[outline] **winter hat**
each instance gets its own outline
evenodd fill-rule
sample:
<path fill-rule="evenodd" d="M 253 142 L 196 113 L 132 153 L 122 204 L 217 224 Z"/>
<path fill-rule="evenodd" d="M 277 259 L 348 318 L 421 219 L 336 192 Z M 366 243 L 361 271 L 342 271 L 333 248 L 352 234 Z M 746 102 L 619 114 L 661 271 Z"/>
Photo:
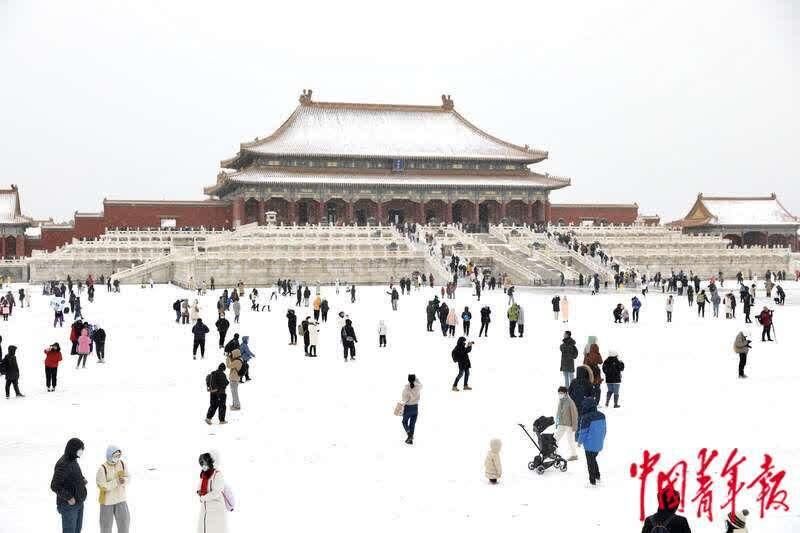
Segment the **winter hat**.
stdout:
<path fill-rule="evenodd" d="M 608 354 L 608 357 L 613 357 L 617 358 L 619 356 L 618 352 L 611 350 L 610 350 Z"/>
<path fill-rule="evenodd" d="M 416 380 L 416 375 L 414 374 L 409 374 L 407 380 L 408 378 L 408 383 L 413 387 L 414 384 Z"/>
<path fill-rule="evenodd" d="M 117 446 L 112 444 L 107 447 L 106 452 L 106 458 L 109 462 L 110 461 L 114 453 L 119 452 L 121 453 L 121 449 Z"/>
<path fill-rule="evenodd" d="M 730 512 L 726 520 L 729 525 L 735 530 L 746 530 L 746 518 L 749 514 L 748 510 L 744 509 L 744 510 L 737 512 Z"/>
<path fill-rule="evenodd" d="M 220 371 L 224 371 L 226 368 L 225 363 L 220 363 L 218 367 L 219 372 Z"/>
<path fill-rule="evenodd" d="M 664 487 L 658 492 L 658 507 L 659 511 L 664 510 L 675 511 L 679 507 L 681 499 L 679 493 L 675 491 L 671 484 Z"/>

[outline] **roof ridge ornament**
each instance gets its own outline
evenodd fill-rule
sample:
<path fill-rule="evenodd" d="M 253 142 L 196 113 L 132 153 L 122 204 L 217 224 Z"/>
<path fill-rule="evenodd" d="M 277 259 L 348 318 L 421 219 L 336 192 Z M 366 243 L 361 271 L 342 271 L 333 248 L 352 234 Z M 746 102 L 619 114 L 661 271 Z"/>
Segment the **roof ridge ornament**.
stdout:
<path fill-rule="evenodd" d="M 312 103 L 312 90 L 310 89 L 303 89 L 301 96 L 299 97 L 299 101 L 301 105 L 307 105 L 311 103 Z"/>
<path fill-rule="evenodd" d="M 450 95 L 448 94 L 443 94 L 441 95 L 442 103 L 442 108 L 445 110 L 453 110 L 454 108 L 454 103 Z"/>

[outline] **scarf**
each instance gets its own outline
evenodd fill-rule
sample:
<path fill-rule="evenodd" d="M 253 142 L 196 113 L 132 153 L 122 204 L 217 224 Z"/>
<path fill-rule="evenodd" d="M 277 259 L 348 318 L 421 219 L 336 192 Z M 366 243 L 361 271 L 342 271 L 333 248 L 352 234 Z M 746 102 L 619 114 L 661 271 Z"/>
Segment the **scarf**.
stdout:
<path fill-rule="evenodd" d="M 201 479 L 200 496 L 203 496 L 207 494 L 211 478 L 212 478 L 216 470 L 210 469 L 206 471 L 201 471 L 200 477 Z"/>

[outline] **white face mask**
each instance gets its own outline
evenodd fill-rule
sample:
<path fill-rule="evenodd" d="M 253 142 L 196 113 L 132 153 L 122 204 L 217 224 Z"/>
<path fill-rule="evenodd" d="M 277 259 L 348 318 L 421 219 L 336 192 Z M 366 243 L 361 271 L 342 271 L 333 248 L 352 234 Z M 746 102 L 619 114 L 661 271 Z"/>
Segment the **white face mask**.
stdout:
<path fill-rule="evenodd" d="M 76 457 L 80 458 L 81 457 L 83 453 L 83 449 L 78 449 L 76 453 Z"/>
<path fill-rule="evenodd" d="M 562 399 L 566 397 L 566 394 L 564 393 L 559 393 L 559 397 Z"/>
<path fill-rule="evenodd" d="M 205 464 L 201 465 L 201 470 L 204 471 L 204 472 L 209 470 L 209 466 Z"/>

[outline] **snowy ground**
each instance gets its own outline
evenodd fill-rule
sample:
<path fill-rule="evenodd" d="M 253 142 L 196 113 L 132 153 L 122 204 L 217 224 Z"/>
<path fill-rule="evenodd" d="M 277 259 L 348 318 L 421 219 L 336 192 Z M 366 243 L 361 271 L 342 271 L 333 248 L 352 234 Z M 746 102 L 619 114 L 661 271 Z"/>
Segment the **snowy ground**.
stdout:
<path fill-rule="evenodd" d="M 190 328 L 175 324 L 171 303 L 186 291 L 163 285 L 152 290 L 125 286 L 120 296 L 98 290 L 95 304 L 84 303 L 86 317 L 108 330 L 107 365 L 97 365 L 92 355 L 85 370 L 76 370 L 69 355 L 60 369 L 58 392 L 45 392 L 42 348 L 57 340 L 68 354 L 68 328 L 53 329 L 46 298 L 35 287 L 32 309 L 17 309 L 9 322 L 0 322 L 3 345 L 18 344 L 24 399 L 0 400 L 0 533 L 58 531 L 59 521 L 49 484 L 53 466 L 69 437 L 79 436 L 88 446 L 80 464 L 90 480 L 84 531 L 97 531 L 97 491 L 92 480 L 109 442 L 123 447 L 132 475 L 129 496 L 134 532 L 195 531 L 197 455 L 210 448 L 220 450 L 225 475 L 239 499 L 239 508 L 229 516 L 232 531 L 372 531 L 445 530 L 449 525 L 465 531 L 638 531 L 638 481 L 629 477 L 629 464 L 641 459 L 642 450 L 660 451 L 671 464 L 684 457 L 696 472 L 696 452 L 703 447 L 717 448 L 725 455 L 736 446 L 748 457 L 747 479 L 752 477 L 764 451 L 772 454 L 779 468 L 786 469 L 791 512 L 774 512 L 752 524 L 758 532 L 800 531 L 800 449 L 795 414 L 800 367 L 797 357 L 800 289 L 789 283 L 789 305 L 775 311 L 779 343 L 765 345 L 755 339 L 745 381 L 735 379 L 737 360 L 730 347 L 743 320 L 697 319 L 680 298 L 672 325 L 665 325 L 662 294 L 648 296 L 639 326 L 614 326 L 610 317 L 613 304 L 630 300 L 630 294 L 571 295 L 571 328 L 581 350 L 588 334 L 597 335 L 603 356 L 616 349 L 625 363 L 620 409 L 606 409 L 608 429 L 606 447 L 599 457 L 603 485 L 589 490 L 583 455 L 566 473 L 550 471 L 540 478 L 525 467 L 536 452 L 515 424 L 553 413 L 560 378 L 558 346 L 564 326 L 550 313 L 551 292 L 520 292 L 518 299 L 527 314 L 524 339 L 508 339 L 503 291 L 485 292 L 483 300 L 494 309 L 490 338 L 477 340 L 472 356 L 472 392 L 450 392 L 456 370 L 449 354 L 455 340 L 425 331 L 424 307 L 431 289 L 401 298 L 398 312 L 392 312 L 383 288 L 360 288 L 358 304 L 324 287 L 332 305 L 331 318 L 342 308 L 352 316 L 359 338 L 357 362 L 343 363 L 334 319 L 323 327 L 318 360 L 302 357 L 302 343 L 289 347 L 285 311 L 294 301 L 281 300 L 270 313 L 254 313 L 244 304 L 242 322 L 230 331 L 251 336 L 253 381 L 240 387 L 243 411 L 229 413 L 229 426 L 207 426 L 203 421 L 208 402 L 203 378 L 222 358 L 209 334 L 207 359 L 192 361 Z M 414 447 L 405 446 L 401 422 L 391 413 L 409 372 L 415 372 L 424 385 Z M 502 438 L 504 476 L 499 486 L 488 486 L 481 469 L 490 438 Z M 698 520 L 693 503 L 687 509 L 694 532 L 720 532 L 722 524 Z M 459 309 L 468 304 L 474 313 L 473 339 L 478 330 L 478 308 L 468 289 L 460 288 L 456 302 Z M 377 349 L 376 324 L 382 317 L 389 325 L 389 348 Z M 215 322 L 214 294 L 202 298 L 205 322 Z M 757 510 L 754 491 L 741 495 L 738 506 Z M 724 481 L 716 475 L 715 506 L 725 501 Z M 656 505 L 651 485 L 646 503 L 648 514 Z M 693 495 L 697 484 L 690 478 L 688 495 Z M 757 340 L 757 323 L 747 328 Z"/>

